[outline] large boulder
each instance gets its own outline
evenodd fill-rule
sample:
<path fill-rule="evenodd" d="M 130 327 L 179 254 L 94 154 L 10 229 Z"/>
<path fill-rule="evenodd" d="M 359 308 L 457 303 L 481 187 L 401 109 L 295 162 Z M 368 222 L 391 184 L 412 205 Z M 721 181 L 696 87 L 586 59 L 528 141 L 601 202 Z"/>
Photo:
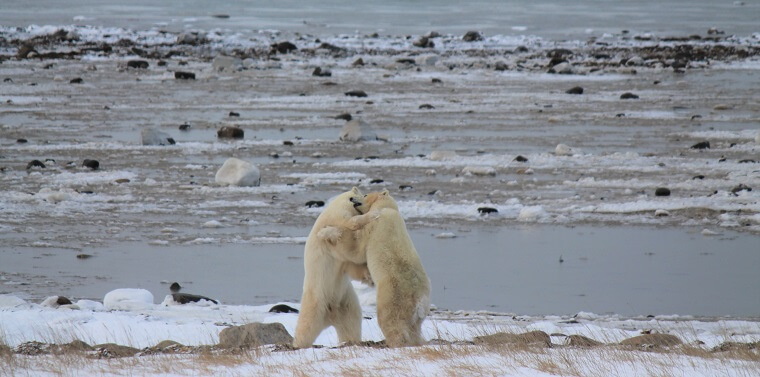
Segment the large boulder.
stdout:
<path fill-rule="evenodd" d="M 293 338 L 281 323 L 270 323 L 266 324 L 257 322 L 239 326 L 234 326 L 226 328 L 219 333 L 219 347 L 224 348 L 247 348 L 256 347 L 269 344 L 292 344 Z"/>
<path fill-rule="evenodd" d="M 220 184 L 234 186 L 260 186 L 260 171 L 256 166 L 248 162 L 232 157 L 234 158 L 228 158 L 217 172 L 215 176 L 215 183 Z"/>
<path fill-rule="evenodd" d="M 154 129 L 145 129 L 141 131 L 142 145 L 160 146 L 167 145 L 171 145 L 175 144 L 175 140 L 168 134 L 164 132 Z"/>
<path fill-rule="evenodd" d="M 346 142 L 357 142 L 362 141 L 377 140 L 377 135 L 368 124 L 358 119 L 354 119 L 346 123 L 340 133 L 339 140 Z"/>
<path fill-rule="evenodd" d="M 126 288 L 114 290 L 106 294 L 103 300 L 104 307 L 108 310 L 139 310 L 151 308 L 153 306 L 154 296 L 150 291 L 144 289 Z"/>

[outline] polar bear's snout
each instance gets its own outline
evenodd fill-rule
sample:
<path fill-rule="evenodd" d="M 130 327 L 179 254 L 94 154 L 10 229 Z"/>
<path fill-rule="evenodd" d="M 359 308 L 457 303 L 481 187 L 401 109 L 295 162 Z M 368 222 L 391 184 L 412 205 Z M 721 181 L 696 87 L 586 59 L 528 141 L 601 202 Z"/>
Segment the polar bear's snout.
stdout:
<path fill-rule="evenodd" d="M 352 197 L 348 199 L 351 201 L 349 202 L 353 203 L 354 208 L 361 206 L 363 203 L 358 199 L 354 197 Z"/>

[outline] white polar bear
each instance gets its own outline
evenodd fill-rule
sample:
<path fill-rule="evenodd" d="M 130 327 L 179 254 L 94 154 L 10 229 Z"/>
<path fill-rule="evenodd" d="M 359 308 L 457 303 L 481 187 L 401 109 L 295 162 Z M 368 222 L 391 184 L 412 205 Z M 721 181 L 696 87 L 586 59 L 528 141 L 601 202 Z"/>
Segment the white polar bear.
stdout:
<path fill-rule="evenodd" d="M 374 192 L 364 196 L 363 203 L 356 209 L 365 214 L 353 217 L 346 228 L 359 230 L 352 232 L 359 243 L 359 254 L 355 259 L 362 260 L 362 253 L 366 253 L 367 265 L 372 279 L 377 288 L 377 313 L 379 325 L 386 339 L 386 344 L 391 347 L 421 345 L 424 341 L 421 334 L 421 326 L 429 311 L 430 305 L 430 282 L 406 228 L 404 220 L 399 212 L 396 202 L 386 190 L 380 193 Z"/>
<path fill-rule="evenodd" d="M 340 342 L 361 342 L 361 308 L 356 294 L 348 278 L 368 281 L 369 275 L 364 257 L 357 255 L 358 243 L 349 231 L 343 237 L 340 228 L 358 229 L 362 224 L 362 220 L 371 221 L 371 217 L 349 221 L 353 217 L 361 213 L 355 208 L 361 204 L 362 194 L 355 186 L 352 190 L 339 195 L 328 204 L 317 219 L 308 237 L 305 247 L 304 260 L 305 274 L 301 308 L 297 323 L 293 345 L 298 348 L 310 347 L 322 330 L 331 325 L 335 326 Z"/>

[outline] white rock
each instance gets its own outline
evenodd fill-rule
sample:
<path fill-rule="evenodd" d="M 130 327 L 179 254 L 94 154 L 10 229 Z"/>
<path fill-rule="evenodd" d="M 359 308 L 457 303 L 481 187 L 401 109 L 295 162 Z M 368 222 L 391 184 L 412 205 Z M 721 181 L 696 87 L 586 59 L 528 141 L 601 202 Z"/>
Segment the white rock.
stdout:
<path fill-rule="evenodd" d="M 154 298 L 152 293 L 144 289 L 128 288 L 124 288 L 114 290 L 106 294 L 103 301 L 104 307 L 108 310 L 141 310 L 151 308 L 153 305 Z"/>
<path fill-rule="evenodd" d="M 529 222 L 536 221 L 548 215 L 542 206 L 526 206 L 521 209 L 516 220 L 520 221 Z"/>
<path fill-rule="evenodd" d="M 53 81 L 58 82 L 63 82 L 64 80 L 63 76 L 57 75 L 55 77 L 54 75 Z"/>
<path fill-rule="evenodd" d="M 62 190 L 60 191 L 55 191 L 48 188 L 44 188 L 39 191 L 38 196 L 42 198 L 51 203 L 58 203 L 70 199 L 70 196 L 68 192 Z"/>
<path fill-rule="evenodd" d="M 701 232 L 702 235 L 707 236 L 712 236 L 718 235 L 722 234 L 708 229 L 703 229 Z"/>
<path fill-rule="evenodd" d="M 207 222 L 206 222 L 201 226 L 204 228 L 219 228 L 223 227 L 222 223 L 216 220 L 211 220 Z"/>
<path fill-rule="evenodd" d="M 101 303 L 96 301 L 88 300 L 78 300 L 75 304 L 77 307 L 83 310 L 98 311 L 104 311 L 105 309 L 104 305 Z"/>
<path fill-rule="evenodd" d="M 243 61 L 238 58 L 220 55 L 213 59 L 212 66 L 213 70 L 219 72 L 232 72 L 241 70 L 243 67 Z"/>
<path fill-rule="evenodd" d="M 555 149 L 555 155 L 562 156 L 568 156 L 573 154 L 572 150 L 573 149 L 568 146 L 564 144 L 558 144 Z"/>
<path fill-rule="evenodd" d="M 446 150 L 437 150 L 430 153 L 431 154 L 427 157 L 431 160 L 436 161 L 449 161 L 456 160 L 459 156 L 454 151 Z"/>
<path fill-rule="evenodd" d="M 661 209 L 659 209 L 655 211 L 655 216 L 658 217 L 662 217 L 669 216 L 670 214 L 667 210 Z"/>
<path fill-rule="evenodd" d="M 639 56 L 635 56 L 631 58 L 626 62 L 627 67 L 628 66 L 640 66 L 644 64 L 644 59 Z"/>
<path fill-rule="evenodd" d="M 564 62 L 566 63 L 561 63 L 554 66 L 552 68 L 556 73 L 561 74 L 572 74 L 574 73 L 574 69 L 571 64 Z"/>
<path fill-rule="evenodd" d="M 69 309 L 79 309 L 79 307 L 74 304 L 60 305 L 58 303 L 59 296 L 50 296 L 41 302 L 40 305 L 44 307 L 54 308 Z"/>
<path fill-rule="evenodd" d="M 425 175 L 430 176 L 435 176 L 437 173 L 438 172 L 434 169 L 428 169 L 425 171 Z"/>
<path fill-rule="evenodd" d="M 416 62 L 418 65 L 425 66 L 435 66 L 439 60 L 439 57 L 436 55 L 423 55 L 416 58 Z"/>
<path fill-rule="evenodd" d="M 174 139 L 168 134 L 164 132 L 154 129 L 143 129 L 141 132 L 142 145 L 150 146 L 161 145 L 171 145 L 175 144 Z"/>
<path fill-rule="evenodd" d="M 366 141 L 373 140 L 377 140 L 377 136 L 375 133 L 367 123 L 357 118 L 346 123 L 342 129 L 339 137 L 339 141 L 350 142 Z"/>
<path fill-rule="evenodd" d="M 248 162 L 232 157 L 234 158 L 228 158 L 223 165 L 217 172 L 215 176 L 215 183 L 220 184 L 234 186 L 243 186 L 247 187 L 260 185 L 260 171 L 256 166 Z"/>
<path fill-rule="evenodd" d="M 444 232 L 437 234 L 433 237 L 441 239 L 447 239 L 454 238 L 457 236 L 453 233 L 449 232 Z"/>
<path fill-rule="evenodd" d="M 462 174 L 468 175 L 485 176 L 495 176 L 496 172 L 493 167 L 483 166 L 467 166 L 462 170 Z"/>

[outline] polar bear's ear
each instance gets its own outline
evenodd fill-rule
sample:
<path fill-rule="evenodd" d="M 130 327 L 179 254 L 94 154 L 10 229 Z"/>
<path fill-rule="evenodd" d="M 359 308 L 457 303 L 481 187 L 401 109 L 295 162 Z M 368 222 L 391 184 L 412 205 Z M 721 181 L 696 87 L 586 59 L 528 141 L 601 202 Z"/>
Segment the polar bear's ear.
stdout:
<path fill-rule="evenodd" d="M 390 190 L 386 189 L 382 191 L 381 194 L 381 195 L 385 196 L 388 196 L 389 195 L 389 191 Z"/>
<path fill-rule="evenodd" d="M 358 188 L 354 186 L 351 191 L 354 194 L 360 194 L 359 190 Z"/>

